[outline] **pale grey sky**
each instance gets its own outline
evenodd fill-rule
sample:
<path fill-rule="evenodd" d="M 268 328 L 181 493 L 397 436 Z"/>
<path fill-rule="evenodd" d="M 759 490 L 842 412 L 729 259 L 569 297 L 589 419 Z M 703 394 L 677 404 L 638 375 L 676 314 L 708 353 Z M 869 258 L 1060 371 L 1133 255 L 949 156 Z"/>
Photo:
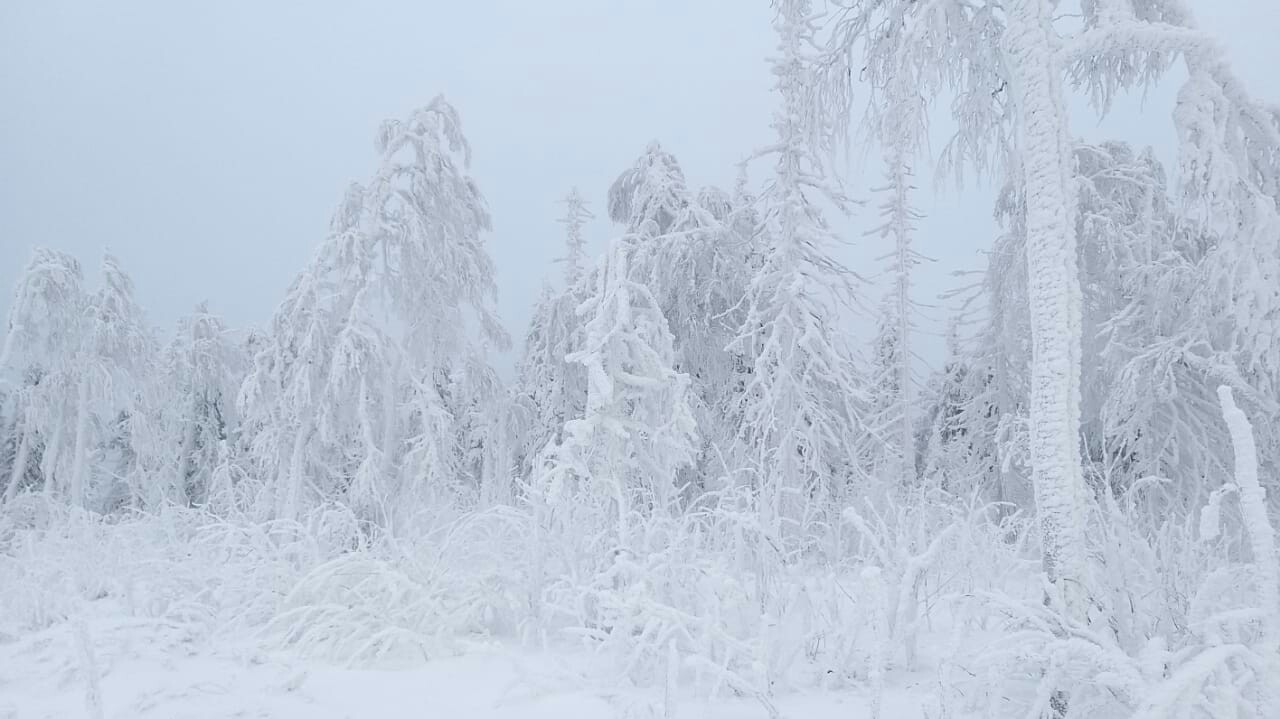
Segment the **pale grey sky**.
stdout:
<path fill-rule="evenodd" d="M 330 213 L 350 181 L 366 179 L 374 167 L 372 140 L 377 125 L 443 93 L 458 108 L 474 153 L 473 172 L 490 204 L 496 227 L 488 245 L 497 264 L 501 314 L 519 345 L 533 298 L 561 248 L 558 200 L 576 183 L 603 219 L 603 196 L 611 180 L 655 138 L 677 155 L 692 185 L 733 183 L 735 161 L 769 138 L 770 79 L 763 59 L 773 48 L 768 0 L 378 0 L 366 2 L 232 0 L 210 3 L 176 0 L 1 0 L 0 13 L 0 314 L 8 310 L 10 289 L 33 244 L 72 252 L 94 282 L 101 250 L 109 246 L 135 278 L 139 297 L 154 323 L 166 328 L 203 298 L 236 326 L 265 323 L 297 270 L 324 236 Z M 991 238 L 990 189 L 976 188 L 935 198 L 928 187 L 916 203 L 930 216 L 922 226 L 919 248 L 940 261 L 920 273 L 919 299 L 931 302 L 956 267 L 976 268 Z M 1222 37 L 1249 89 L 1280 102 L 1280 4 L 1273 0 L 1194 0 L 1202 24 Z M 1172 161 L 1171 88 L 1167 82 L 1143 104 L 1128 101 L 1102 126 L 1082 112 L 1075 131 L 1090 138 L 1118 137 L 1155 145 Z M 882 252 L 859 235 L 869 216 L 850 223 L 850 263 L 874 274 L 864 263 Z M 598 249 L 613 230 L 600 218 L 589 230 Z M 865 195 L 866 180 L 854 177 L 849 189 Z M 926 340 L 926 354 L 937 356 L 938 340 Z"/>

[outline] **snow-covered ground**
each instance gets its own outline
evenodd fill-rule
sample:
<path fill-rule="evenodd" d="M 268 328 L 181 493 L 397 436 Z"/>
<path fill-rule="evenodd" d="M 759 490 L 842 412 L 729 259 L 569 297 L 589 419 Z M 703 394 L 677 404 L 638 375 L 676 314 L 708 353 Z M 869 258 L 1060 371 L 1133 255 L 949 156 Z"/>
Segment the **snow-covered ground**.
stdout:
<path fill-rule="evenodd" d="M 77 622 L 67 622 L 21 637 L 3 637 L 0 646 L 0 719 L 97 717 L 88 696 L 92 690 L 84 667 L 93 664 L 100 676 L 101 717 L 278 717 L 284 719 L 430 718 L 489 719 L 581 719 L 664 716 L 665 696 L 603 685 L 595 670 L 601 662 L 593 653 L 566 649 L 538 652 L 497 644 L 471 643 L 461 655 L 437 657 L 404 668 L 351 668 L 303 659 L 285 652 L 260 651 L 249 638 L 193 638 L 178 624 L 106 616 L 82 624 L 93 654 L 87 659 L 78 640 Z M 854 691 L 789 694 L 776 699 L 777 710 L 786 718 L 871 717 L 868 695 Z M 935 704 L 929 675 L 922 673 L 892 678 L 884 699 L 882 717 L 927 717 Z M 680 696 L 675 703 L 674 717 L 721 719 L 767 718 L 767 711 L 753 699 L 727 696 L 715 699 Z"/>
<path fill-rule="evenodd" d="M 358 549 L 348 513 L 320 513 L 311 524 L 226 520 L 185 508 L 112 520 L 31 499 L 10 506 L 0 521 L 0 719 L 167 717 L 534 717 L 872 717 L 877 623 L 867 616 L 888 588 L 847 573 L 786 574 L 780 623 L 764 622 L 740 577 L 695 558 L 680 572 L 634 562 L 631 589 L 623 594 L 597 582 L 560 580 L 538 593 L 527 570 L 524 525 L 512 511 L 468 516 L 400 542 L 386 538 Z M 991 547 L 981 557 L 1004 568 L 967 571 L 960 555 L 949 558 L 947 572 L 932 574 L 923 590 L 917 671 L 905 671 L 901 654 L 885 655 L 880 717 L 939 717 L 940 670 L 985 630 L 959 616 L 942 595 L 969 587 L 950 578 L 957 572 L 1016 588 L 1020 562 Z M 608 613 L 631 630 L 609 629 L 575 613 L 577 604 L 606 601 Z M 574 550 L 570 536 L 545 544 L 548 561 Z M 540 614 L 526 604 L 534 593 L 544 597 Z M 771 698 L 755 693 L 773 685 Z"/>

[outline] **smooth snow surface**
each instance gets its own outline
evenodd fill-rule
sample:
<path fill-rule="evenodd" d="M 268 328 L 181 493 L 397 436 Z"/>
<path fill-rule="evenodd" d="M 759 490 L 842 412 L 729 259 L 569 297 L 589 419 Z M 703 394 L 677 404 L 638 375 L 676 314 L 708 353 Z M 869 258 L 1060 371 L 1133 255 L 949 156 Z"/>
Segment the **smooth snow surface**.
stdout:
<path fill-rule="evenodd" d="M 433 659 L 414 667 L 397 669 L 360 669 L 299 659 L 286 653 L 257 651 L 250 642 L 201 642 L 166 622 L 104 618 L 87 624 L 100 677 L 104 718 L 150 717 L 179 718 L 268 717 L 275 719 L 582 719 L 662 716 L 663 697 L 647 692 L 603 687 L 593 672 L 601 663 L 593 653 L 564 650 L 537 653 L 499 645 L 474 645 L 463 655 Z M 94 717 L 86 703 L 86 681 L 70 621 L 20 638 L 0 637 L 0 719 Z M 870 697 L 860 691 L 786 695 L 776 701 L 784 718 L 869 717 Z M 890 681 L 882 705 L 882 717 L 925 717 L 921 707 L 933 706 L 930 677 L 919 674 Z M 761 706 L 749 698 L 725 697 L 717 700 L 687 698 L 677 702 L 676 718 L 753 719 L 768 716 Z"/>

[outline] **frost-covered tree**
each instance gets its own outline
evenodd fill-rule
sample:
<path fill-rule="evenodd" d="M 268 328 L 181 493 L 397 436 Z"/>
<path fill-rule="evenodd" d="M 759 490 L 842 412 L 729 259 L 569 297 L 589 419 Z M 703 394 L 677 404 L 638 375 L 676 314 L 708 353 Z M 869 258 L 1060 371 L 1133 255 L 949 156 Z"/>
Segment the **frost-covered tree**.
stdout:
<path fill-rule="evenodd" d="M 328 239 L 291 288 L 273 320 L 270 342 L 257 356 L 240 396 L 247 425 L 258 432 L 251 442 L 256 463 L 271 481 L 273 513 L 290 518 L 316 500 L 343 495 L 371 518 L 384 521 L 393 498 L 463 487 L 477 479 L 468 472 L 476 426 L 463 418 L 477 402 L 497 402 L 494 378 L 483 357 L 485 347 L 505 347 L 507 340 L 491 309 L 495 291 L 492 264 L 482 242 L 491 220 L 469 170 L 470 154 L 455 110 L 439 97 L 404 121 L 392 120 L 383 124 L 376 141 L 382 164 L 368 187 L 352 186 L 334 218 Z"/>
<path fill-rule="evenodd" d="M 1180 217 L 1165 180 L 1163 169 L 1149 151 L 1138 153 L 1122 143 L 1078 144 L 1075 150 L 1078 252 L 1082 283 L 1082 431 L 1085 462 L 1093 483 L 1120 493 L 1147 476 L 1169 480 L 1157 494 L 1177 500 L 1184 511 L 1199 505 L 1213 478 L 1231 469 L 1228 445 L 1212 393 L 1218 384 L 1227 380 L 1261 410 L 1275 405 L 1264 376 L 1250 375 L 1237 362 L 1232 337 L 1237 336 L 1237 317 L 1226 311 L 1221 302 L 1205 298 L 1204 287 L 1215 285 L 1213 255 L 1222 249 Z M 956 356 L 967 369 L 966 407 L 962 413 L 967 453 L 954 468 L 931 456 L 935 468 L 970 477 L 992 497 L 1021 504 L 1026 474 L 1028 372 L 1032 359 L 1028 342 L 1027 275 L 1021 259 L 1026 249 L 1024 193 L 1012 183 L 999 196 L 996 215 L 1005 228 L 992 249 L 983 285 L 981 329 Z M 1274 442 L 1259 443 L 1264 462 L 1274 461 Z"/>
<path fill-rule="evenodd" d="M 634 244 L 630 268 L 633 277 L 652 291 L 674 337 L 675 369 L 690 376 L 694 405 L 703 443 L 696 462 L 683 478 L 695 492 L 708 481 L 733 471 L 724 461 L 730 450 L 731 433 L 725 431 L 742 367 L 740 356 L 727 348 L 738 332 L 743 316 L 743 301 L 748 273 L 746 265 L 753 230 L 741 222 L 748 207 L 715 188 L 706 188 L 695 195 L 688 187 L 678 162 L 655 141 L 614 183 L 610 191 L 610 217 L 623 226 Z"/>
<path fill-rule="evenodd" d="M 919 106 L 923 102 L 918 89 L 911 86 L 909 76 L 894 73 L 887 81 L 878 100 L 886 104 L 870 134 L 872 139 L 879 139 L 883 147 L 884 183 L 873 190 L 880 195 L 879 208 L 881 224 L 866 233 L 878 237 L 885 246 L 881 261 L 888 260 L 888 272 L 892 285 L 882 304 L 869 385 L 874 396 L 869 398 L 868 439 L 869 471 L 888 487 L 909 487 L 915 483 L 915 459 L 914 354 L 912 348 L 915 316 L 920 309 L 911 297 L 913 268 L 925 259 L 912 247 L 917 222 L 922 217 L 911 201 L 914 184 L 913 164 L 922 139 L 923 129 Z M 884 53 L 891 56 L 901 52 L 900 46 Z M 901 39 L 890 37 L 885 43 L 901 43 Z"/>
<path fill-rule="evenodd" d="M 1085 498 L 1079 446 L 1081 294 L 1076 255 L 1075 172 L 1064 88 L 1070 83 L 1090 90 L 1104 113 L 1117 90 L 1151 83 L 1168 64 L 1170 53 L 1184 50 L 1191 59 L 1219 52 L 1176 24 L 1176 0 L 1084 2 L 1080 29 L 1066 30 L 1049 0 L 1018 0 L 1013 3 L 892 0 L 885 2 L 849 1 L 833 38 L 839 60 L 830 65 L 837 92 L 848 98 L 846 71 L 861 67 L 874 93 L 905 82 L 928 98 L 950 92 L 958 131 L 946 150 L 944 166 L 998 167 L 1024 187 L 1028 275 L 1033 362 L 1029 387 L 1030 455 L 1037 505 L 1044 534 L 1045 567 L 1055 582 L 1063 578 L 1078 593 L 1085 588 L 1086 558 L 1082 509 Z M 875 98 L 867 106 L 872 119 L 880 116 Z"/>
<path fill-rule="evenodd" d="M 752 263 L 760 255 L 753 252 L 758 219 L 753 197 L 744 194 L 742 187 L 732 196 L 712 186 L 699 191 L 697 202 L 716 221 L 710 232 L 699 235 L 680 262 L 687 263 L 688 299 L 680 316 L 698 318 L 684 324 L 684 330 L 678 338 L 678 368 L 690 374 L 697 400 L 695 410 L 703 443 L 697 464 L 691 470 L 690 479 L 704 487 L 722 485 L 716 478 L 724 478 L 732 484 L 732 474 L 742 468 L 732 463 L 742 397 L 751 361 L 733 346 L 746 317 L 746 293 L 753 270 Z"/>
<path fill-rule="evenodd" d="M 1068 122 L 1063 86 L 1067 83 L 1065 58 L 1055 49 L 1063 42 L 1054 24 L 1053 4 L 1044 0 L 1016 0 L 997 9 L 994 3 L 946 1 L 932 3 L 892 0 L 884 3 L 850 2 L 833 38 L 836 47 L 850 63 L 832 65 L 838 75 L 850 66 L 865 67 L 870 86 L 879 92 L 904 82 L 929 98 L 945 91 L 956 95 L 951 107 L 959 128 L 946 153 L 957 170 L 967 162 L 983 169 L 996 164 L 1025 185 L 1028 275 L 1035 278 L 1028 297 L 1033 358 L 1029 387 L 1030 453 L 1037 508 L 1044 538 L 1044 567 L 1060 591 L 1072 593 L 1074 606 L 1082 607 L 1087 570 L 1084 525 L 1085 494 L 1079 447 L 1080 409 L 1080 294 L 1076 263 L 1072 168 Z M 872 117 L 878 117 L 874 98 L 867 106 Z M 845 87 L 846 79 L 838 78 L 838 87 Z"/>
<path fill-rule="evenodd" d="M 154 341 L 133 295 L 133 283 L 110 254 L 103 258 L 102 287 L 92 295 L 86 292 L 79 263 L 65 254 L 38 248 L 19 281 L 0 363 L 6 375 L 21 386 L 18 408 L 26 428 L 16 453 L 27 457 L 34 447 L 40 447 L 42 487 L 47 494 L 67 499 L 73 506 L 102 510 L 143 497 L 134 468 L 130 428 L 154 351 Z M 10 497 L 20 488 L 11 473 L 5 495 Z M 16 460 L 15 469 L 27 463 Z"/>
<path fill-rule="evenodd" d="M 867 436 L 868 471 L 887 487 L 909 488 L 916 483 L 915 437 L 916 422 L 913 336 L 915 329 L 914 319 L 920 308 L 911 296 L 913 268 L 925 258 L 912 248 L 915 223 L 921 216 L 910 204 L 912 176 L 906 152 L 913 144 L 901 139 L 887 155 L 887 184 L 877 189 L 884 195 L 880 210 L 883 223 L 870 232 L 893 244 L 893 249 L 880 259 L 887 260 L 892 286 L 881 306 L 869 381 Z"/>
<path fill-rule="evenodd" d="M 133 283 L 114 257 L 109 254 L 104 255 L 102 273 L 103 285 L 90 301 L 88 313 L 86 365 L 90 373 L 82 387 L 89 402 L 77 419 L 75 467 L 80 468 L 87 484 L 92 470 L 90 454 L 102 449 L 108 455 L 97 458 L 105 474 L 97 480 L 101 486 L 94 489 L 93 506 L 104 508 L 130 503 L 149 503 L 159 494 L 150 467 L 158 464 L 165 453 L 146 447 L 146 414 L 148 385 L 155 376 L 155 362 L 158 352 L 156 340 L 134 295 Z M 74 468 L 72 478 L 73 498 L 90 488 L 77 481 Z"/>
<path fill-rule="evenodd" d="M 566 289 L 573 287 L 580 279 L 587 263 L 586 250 L 586 239 L 583 231 L 585 224 L 594 218 L 578 189 L 574 186 L 564 200 L 565 215 L 558 221 L 565 226 L 566 240 L 565 255 L 557 261 L 564 264 L 564 281 Z"/>
<path fill-rule="evenodd" d="M 315 466 L 320 471 L 310 479 L 317 488 L 327 478 L 328 461 L 310 441 L 315 433 L 315 418 L 318 390 L 327 371 L 334 320 L 323 300 L 331 291 L 310 265 L 291 285 L 272 319 L 267 342 L 257 353 L 238 397 L 238 406 L 244 419 L 249 451 L 255 471 L 265 486 L 257 508 L 265 513 L 288 517 L 296 513 L 306 474 Z"/>
<path fill-rule="evenodd" d="M 517 472 L 527 479 L 534 471 L 538 455 L 549 444 L 557 444 L 562 439 L 565 422 L 580 416 L 585 403 L 586 391 L 585 377 L 579 365 L 568 362 L 566 358 L 573 350 L 581 328 L 576 315 L 577 297 L 572 288 L 558 294 L 550 284 L 546 284 L 534 306 L 532 318 L 526 334 L 523 354 L 517 369 L 517 410 L 521 413 L 523 425 Z"/>
<path fill-rule="evenodd" d="M 683 172 L 674 156 L 663 150 L 658 142 L 652 141 L 635 163 L 617 177 L 608 192 L 608 215 L 613 222 L 626 225 L 631 232 L 651 237 L 661 237 L 677 226 L 689 209 L 688 195 Z"/>
<path fill-rule="evenodd" d="M 1156 345 L 1159 328 L 1145 326 L 1159 315 L 1169 315 L 1176 300 L 1157 289 L 1179 272 L 1168 264 L 1171 275 L 1156 279 L 1157 265 L 1176 259 L 1172 217 L 1165 193 L 1162 171 L 1149 154 L 1136 154 L 1127 145 L 1108 143 L 1101 145 L 1078 145 L 1074 155 L 1077 172 L 1076 207 L 1077 257 L 1082 279 L 1082 429 L 1085 453 L 1094 477 L 1109 476 L 1117 489 L 1142 475 L 1134 453 L 1137 443 L 1161 442 L 1169 433 L 1126 409 L 1139 382 L 1119 375 L 1136 348 Z M 1019 184 L 1009 183 L 997 198 L 996 217 L 1005 230 L 995 241 L 981 288 L 981 328 L 957 358 L 966 366 L 966 400 L 961 416 L 969 454 L 959 458 L 971 480 L 991 498 L 1023 505 L 1028 474 L 1030 368 L 1032 364 L 1026 254 L 1025 194 Z M 1146 472 L 1159 474 L 1154 465 L 1144 464 Z M 1120 424 L 1128 427 L 1118 436 Z"/>
<path fill-rule="evenodd" d="M 582 323 L 576 312 L 595 280 L 586 276 L 585 238 L 582 233 L 584 222 L 592 216 L 575 187 L 566 200 L 566 215 L 560 222 L 566 226 L 565 255 L 561 260 L 565 265 L 565 286 L 558 291 L 546 283 L 536 303 L 526 336 L 523 354 L 517 369 L 516 410 L 520 415 L 522 428 L 516 462 L 518 475 L 527 479 L 533 475 L 540 453 L 550 445 L 557 445 L 562 441 L 566 422 L 582 417 L 586 402 L 587 388 L 584 368 L 580 364 L 567 361 L 567 357 L 582 344 Z"/>
<path fill-rule="evenodd" d="M 18 417 L 20 410 L 10 390 L 0 383 L 0 477 L 10 479 L 13 474 L 13 467 L 16 463 L 18 450 L 19 438 L 23 432 Z M 23 472 L 19 471 L 17 480 L 21 481 Z M 0 491 L 1 498 L 4 491 Z"/>
<path fill-rule="evenodd" d="M 985 391 L 990 383 L 990 376 L 983 373 L 958 336 L 957 328 L 953 326 L 947 337 L 947 356 L 941 369 L 934 374 L 922 389 L 921 419 L 917 437 L 919 475 L 927 486 L 934 486 L 957 496 L 970 495 L 978 486 L 984 490 L 983 495 L 1001 501 L 1008 501 L 1002 492 L 1001 472 L 1006 470 L 999 457 L 994 424 L 999 415 L 985 400 Z"/>
<path fill-rule="evenodd" d="M 164 349 L 160 359 L 161 375 L 160 421 L 164 429 L 164 441 L 172 453 L 173 461 L 169 466 L 173 485 L 168 495 L 176 503 L 200 505 L 207 503 L 214 484 L 213 474 L 220 461 L 219 453 L 226 442 L 235 443 L 234 433 L 238 428 L 235 401 L 247 367 L 246 359 L 231 332 L 217 315 L 212 314 L 204 302 L 179 322 L 176 334 Z"/>
<path fill-rule="evenodd" d="M 0 351 L 0 373 L 14 392 L 13 411 L 20 430 L 16 440 L 15 459 L 6 482 L 5 499 L 10 501 L 21 488 L 37 488 L 24 480 L 27 458 L 38 452 L 41 458 L 38 475 L 44 491 L 51 495 L 64 495 L 70 466 L 67 462 L 78 396 L 81 349 L 87 301 L 80 264 L 70 255 L 37 247 L 17 283 L 9 315 L 3 347 Z"/>
<path fill-rule="evenodd" d="M 1092 460 L 1103 468 L 1112 484 L 1123 487 L 1150 475 L 1168 480 L 1160 492 L 1147 494 L 1172 499 L 1184 512 L 1200 505 L 1217 477 L 1230 472 L 1229 441 L 1216 415 L 1215 387 L 1227 383 L 1249 405 L 1263 428 L 1275 426 L 1277 408 L 1273 373 L 1254 362 L 1250 313 L 1235 311 L 1234 272 L 1243 245 L 1234 241 L 1222 241 L 1168 198 L 1162 168 L 1148 155 L 1137 157 L 1118 145 L 1080 149 L 1082 262 L 1086 264 L 1086 327 L 1093 313 L 1095 330 L 1086 333 L 1095 367 L 1086 361 L 1086 416 L 1096 416 L 1094 426 L 1085 425 Z M 1277 446 L 1270 431 L 1262 431 L 1258 447 L 1262 466 L 1273 472 L 1277 461 Z"/>
<path fill-rule="evenodd" d="M 812 24 L 810 4 L 804 0 L 779 2 L 775 26 L 779 36 L 778 55 L 771 60 L 780 106 L 774 116 L 775 143 L 758 154 L 774 161 L 774 173 L 757 200 L 760 210 L 753 273 L 744 296 L 745 317 L 730 348 L 751 363 L 740 401 L 741 422 L 736 442 L 757 495 L 762 553 L 794 551 L 797 528 L 824 515 L 849 480 L 859 426 L 854 398 L 862 386 L 839 327 L 840 311 L 851 304 L 855 277 L 830 254 L 838 239 L 823 217 L 824 204 L 846 209 L 848 201 L 826 172 L 823 149 L 812 131 L 812 118 L 820 107 L 810 63 Z"/>
<path fill-rule="evenodd" d="M 724 301 L 725 286 L 735 281 L 729 270 L 731 248 L 724 241 L 720 222 L 707 208 L 723 202 L 708 194 L 705 205 L 688 188 L 681 167 L 675 158 L 654 141 L 632 166 L 615 180 L 609 192 L 610 218 L 625 228 L 635 246 L 630 270 L 635 277 L 651 288 L 670 323 L 679 345 L 697 342 L 704 338 L 698 331 L 707 329 L 716 308 L 709 305 L 716 300 Z"/>
<path fill-rule="evenodd" d="M 1207 341 L 1213 334 L 1209 326 L 1194 327 L 1186 307 L 1199 281 L 1200 241 L 1173 210 L 1162 168 L 1150 152 L 1137 153 L 1121 143 L 1077 146 L 1078 200 L 1077 222 L 1082 279 L 1084 360 L 1082 373 L 1085 450 L 1091 474 L 1115 492 L 1123 491 L 1140 479 L 1152 476 L 1176 480 L 1183 489 L 1198 493 L 1207 476 L 1229 469 L 1221 448 L 1226 441 L 1215 407 L 1197 399 L 1211 400 L 1219 380 L 1208 378 L 1179 357 L 1193 334 Z"/>
<path fill-rule="evenodd" d="M 389 268 L 383 280 L 391 312 L 407 325 L 401 343 L 414 389 L 413 411 L 410 418 L 408 464 L 415 485 L 433 487 L 455 480 L 460 454 L 445 452 L 436 431 L 441 382 L 452 381 L 454 408 L 499 401 L 498 382 L 485 357 L 488 349 L 505 349 L 510 343 L 492 308 L 496 295 L 493 264 L 484 246 L 484 235 L 492 226 L 485 202 L 469 173 L 470 153 L 456 111 L 439 97 L 426 107 L 413 113 L 407 122 L 385 122 L 379 144 L 384 163 L 372 182 L 366 202 L 366 232 L 384 246 Z M 476 439 L 464 434 L 461 442 L 470 445 Z"/>
<path fill-rule="evenodd" d="M 1102 608 L 1094 599 L 1085 519 L 1088 501 L 1081 456 L 1082 348 L 1085 297 L 1079 272 L 1078 174 L 1066 100 L 1068 84 L 1089 92 L 1099 113 L 1106 113 L 1118 92 L 1150 86 L 1179 55 L 1189 71 L 1174 115 L 1182 146 L 1185 202 L 1202 207 L 1207 230 L 1219 230 L 1221 242 L 1241 242 L 1241 247 L 1275 246 L 1277 113 L 1250 100 L 1232 74 L 1219 45 L 1193 28 L 1180 0 L 1102 0 L 1081 2 L 1079 13 L 1062 12 L 1053 0 L 973 1 L 849 0 L 835 33 L 836 60 L 829 65 L 837 99 L 849 99 L 848 79 L 857 68 L 877 91 L 904 76 L 928 98 L 947 93 L 958 130 L 944 154 L 944 167 L 996 168 L 1023 193 L 1019 212 L 1024 223 L 1031 363 L 1028 378 L 1028 452 L 1041 538 L 1042 563 L 1053 590 L 1049 603 L 1071 622 L 1093 622 Z M 1267 370 L 1275 349 L 1269 338 L 1275 284 L 1274 252 L 1265 252 L 1221 275 L 1249 277 L 1226 292 L 1204 293 L 1221 301 L 1226 296 L 1251 335 L 1240 342 L 1252 370 Z M 1062 717 L 1068 711 L 1066 694 L 1053 687 L 1045 708 Z M 873 99 L 868 106 L 872 118 L 880 105 Z"/>
<path fill-rule="evenodd" d="M 891 291 L 882 303 L 878 314 L 876 332 L 872 342 L 865 412 L 866 434 L 861 438 L 860 459 L 866 472 L 880 491 L 906 490 L 914 486 L 916 477 L 914 397 L 912 393 L 913 375 L 908 324 L 900 320 L 897 291 Z M 912 311 L 909 303 L 906 311 Z"/>
<path fill-rule="evenodd" d="M 584 416 L 567 422 L 564 441 L 556 448 L 552 482 L 565 484 L 557 475 L 573 473 L 581 484 L 612 502 L 615 546 L 624 549 L 632 545 L 632 513 L 646 516 L 675 510 L 677 470 L 693 461 L 696 450 L 696 427 L 688 399 L 689 377 L 672 369 L 674 355 L 672 337 L 652 291 L 630 277 L 629 256 L 635 250 L 632 237 L 615 242 L 595 276 L 596 286 L 578 310 L 585 322 L 582 347 L 568 356 L 570 361 L 584 366 L 589 384 Z"/>

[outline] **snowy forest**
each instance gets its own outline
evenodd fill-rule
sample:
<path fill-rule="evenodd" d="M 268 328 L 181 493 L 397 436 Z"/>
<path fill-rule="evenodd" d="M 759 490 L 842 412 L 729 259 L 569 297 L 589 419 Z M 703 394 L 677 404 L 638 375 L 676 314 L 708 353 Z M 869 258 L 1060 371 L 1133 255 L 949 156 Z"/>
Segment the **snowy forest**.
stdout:
<path fill-rule="evenodd" d="M 560 258 L 522 334 L 510 337 L 497 313 L 491 213 L 472 168 L 463 107 L 428 92 L 420 108 L 372 129 L 377 171 L 346 188 L 318 244 L 262 327 L 234 327 L 202 304 L 172 328 L 150 324 L 127 268 L 110 253 L 94 268 L 51 246 L 3 260 L 22 265 L 0 347 L 0 717 L 735 717 L 1273 719 L 1280 716 L 1280 104 L 1238 78 L 1219 40 L 1201 29 L 1182 0 L 774 0 L 774 52 L 759 65 L 773 83 L 772 143 L 742 150 L 732 187 L 691 186 L 678 159 L 655 140 L 606 187 L 563 188 Z M 961 267 L 943 305 L 921 306 L 920 209 L 938 186 L 980 181 L 998 188 L 984 268 Z M 1149 111 L 1143 121 L 1174 128 L 1176 165 L 1129 141 L 1082 141 L 1075 132 L 1176 72 L 1181 81 L 1172 115 Z M 948 307 L 943 361 L 921 361 L 921 314 Z M 880 181 L 861 187 L 845 170 L 849 154 L 868 157 Z M 838 249 L 851 243 L 871 249 L 876 266 L 848 267 Z M 512 378 L 495 368 L 495 352 L 518 357 Z M 874 229 L 852 237 L 842 230 L 849 216 Z M 610 237 L 589 237 L 594 218 L 608 218 Z M 928 139 L 937 126 L 951 129 L 945 146 Z M 1082 96 L 1092 116 L 1069 109 Z"/>

